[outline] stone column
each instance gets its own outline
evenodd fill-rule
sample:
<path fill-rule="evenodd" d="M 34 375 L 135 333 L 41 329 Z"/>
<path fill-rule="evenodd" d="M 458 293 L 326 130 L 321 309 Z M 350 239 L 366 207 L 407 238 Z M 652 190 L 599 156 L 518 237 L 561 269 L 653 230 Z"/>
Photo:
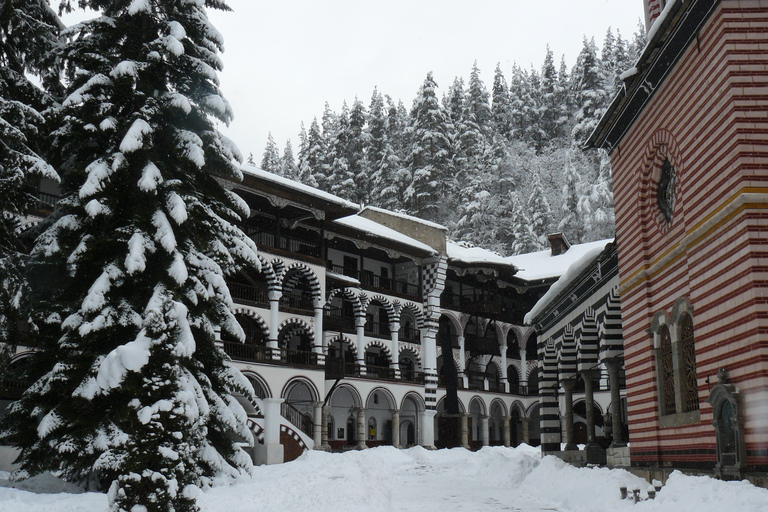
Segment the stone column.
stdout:
<path fill-rule="evenodd" d="M 330 415 L 330 406 L 323 405 L 322 410 L 322 420 L 321 443 L 321 449 L 325 451 L 332 451 L 328 441 L 329 437 L 328 426 L 328 419 Z"/>
<path fill-rule="evenodd" d="M 270 309 L 269 336 L 267 343 L 267 347 L 272 348 L 278 348 L 279 306 L 279 300 L 282 294 L 281 291 L 275 290 L 270 290 L 268 294 Z"/>
<path fill-rule="evenodd" d="M 360 369 L 360 376 L 366 376 L 365 358 L 365 348 L 364 327 L 366 319 L 364 317 L 356 317 L 356 328 L 357 350 L 357 358 L 356 362 Z"/>
<path fill-rule="evenodd" d="M 458 335 L 457 339 L 459 344 L 459 360 L 458 377 L 461 388 L 466 389 L 468 384 L 466 374 L 466 367 L 465 344 L 465 337 L 462 335 Z M 444 354 L 444 361 L 446 356 Z M 452 353 L 450 356 L 452 357 Z"/>
<path fill-rule="evenodd" d="M 325 345 L 323 326 L 323 315 L 324 311 L 322 305 L 319 304 L 319 301 L 316 301 L 314 312 L 314 325 L 315 335 L 313 347 L 313 352 L 315 353 L 318 360 L 318 364 L 324 363 L 325 355 L 324 345 Z"/>
<path fill-rule="evenodd" d="M 583 379 L 585 383 L 585 400 L 586 410 L 587 432 L 587 443 L 589 447 L 596 446 L 594 402 L 594 382 L 597 372 L 596 370 L 588 370 L 581 373 Z"/>
<path fill-rule="evenodd" d="M 506 356 L 507 346 L 505 345 L 501 345 L 501 379 L 502 389 L 504 393 L 510 393 L 510 386 L 508 381 L 507 360 Z"/>
<path fill-rule="evenodd" d="M 313 433 L 314 449 L 320 449 L 323 442 L 322 438 L 323 420 L 323 402 L 313 402 Z M 327 425 L 326 427 L 326 437 L 327 435 Z"/>
<path fill-rule="evenodd" d="M 564 451 L 577 450 L 578 448 L 574 441 L 573 416 L 573 389 L 576 382 L 570 378 L 561 382 L 564 392 L 564 403 L 565 407 L 564 422 L 564 440 L 565 444 Z"/>
<path fill-rule="evenodd" d="M 608 367 L 611 397 L 611 410 L 612 430 L 613 440 L 610 447 L 625 447 L 627 443 L 623 436 L 622 410 L 620 394 L 619 374 L 622 364 L 620 358 L 604 360 L 604 364 Z"/>
<path fill-rule="evenodd" d="M 390 348 L 392 356 L 390 363 L 390 368 L 393 370 L 395 379 L 400 377 L 399 362 L 399 331 L 400 325 L 398 321 L 393 321 L 390 326 L 391 334 Z"/>
<path fill-rule="evenodd" d="M 461 425 L 461 447 L 468 449 L 470 449 L 469 440 L 468 415 L 465 413 L 461 413 L 461 419 L 460 417 Z"/>
<path fill-rule="evenodd" d="M 396 448 L 400 448 L 400 431 L 399 433 L 400 425 L 400 411 L 398 410 L 391 411 L 392 415 L 392 445 Z"/>
<path fill-rule="evenodd" d="M 529 424 L 529 418 L 521 418 L 521 422 L 523 438 L 523 442 L 527 444 L 530 444 Z"/>
<path fill-rule="evenodd" d="M 511 433 L 511 429 L 510 425 L 511 417 L 509 416 L 505 416 L 502 418 L 503 434 L 503 442 L 505 447 L 509 447 L 512 446 Z"/>
<path fill-rule="evenodd" d="M 420 425 L 418 425 L 418 430 L 421 441 L 421 446 L 428 449 L 435 449 L 434 441 L 435 443 L 435 422 L 436 410 L 428 409 L 422 412 Z"/>
<path fill-rule="evenodd" d="M 367 437 L 365 415 L 366 410 L 363 408 L 357 409 L 357 442 L 356 449 L 360 450 L 368 448 L 367 447 L 366 441 Z"/>
<path fill-rule="evenodd" d="M 481 424 L 481 438 L 482 446 L 490 446 L 489 420 L 489 416 L 483 414 L 480 418 Z"/>

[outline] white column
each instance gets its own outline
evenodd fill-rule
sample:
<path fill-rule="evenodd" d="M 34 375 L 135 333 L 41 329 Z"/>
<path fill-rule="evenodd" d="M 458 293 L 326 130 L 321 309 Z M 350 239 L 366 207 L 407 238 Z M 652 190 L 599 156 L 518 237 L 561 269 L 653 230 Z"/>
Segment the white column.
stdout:
<path fill-rule="evenodd" d="M 281 292 L 272 290 L 268 292 L 268 296 L 270 304 L 269 340 L 267 342 L 267 347 L 272 348 L 277 348 L 278 344 L 279 310 L 279 300 L 282 294 Z"/>
<path fill-rule="evenodd" d="M 481 428 L 481 438 L 482 446 L 489 446 L 490 442 L 489 423 L 489 416 L 485 415 L 480 416 Z"/>
<path fill-rule="evenodd" d="M 426 410 L 421 413 L 419 429 L 420 441 L 421 446 L 428 449 L 435 449 L 434 442 L 434 428 L 436 412 L 435 410 Z"/>
<path fill-rule="evenodd" d="M 502 420 L 503 430 L 503 441 L 505 447 L 510 447 L 512 444 L 511 435 L 510 416 L 504 416 Z"/>
<path fill-rule="evenodd" d="M 356 449 L 363 449 L 367 448 L 366 441 L 367 438 L 365 414 L 366 410 L 363 408 L 357 409 L 357 427 L 358 431 L 357 436 L 358 437 Z"/>
<path fill-rule="evenodd" d="M 323 307 L 316 304 L 314 311 L 314 323 L 315 337 L 313 347 L 313 351 L 318 359 L 318 364 L 324 363 L 325 355 L 325 342 L 323 328 L 323 314 L 324 312 Z"/>
<path fill-rule="evenodd" d="M 468 384 L 466 374 L 466 367 L 465 344 L 465 337 L 462 335 L 458 335 L 459 350 L 460 352 L 459 357 L 459 361 L 458 376 L 462 388 L 466 389 Z"/>
<path fill-rule="evenodd" d="M 392 410 L 392 445 L 396 448 L 400 448 L 400 410 Z"/>
<path fill-rule="evenodd" d="M 461 413 L 460 424 L 461 446 L 467 449 L 471 448 L 470 447 L 469 442 L 469 432 L 468 419 L 469 415 L 466 413 Z"/>
<path fill-rule="evenodd" d="M 266 398 L 262 400 L 264 417 L 264 437 L 265 459 L 262 463 L 271 464 L 282 463 L 284 460 L 284 448 L 280 443 L 281 410 L 280 406 L 284 399 L 280 398 Z"/>
<path fill-rule="evenodd" d="M 323 402 L 313 402 L 313 433 L 314 449 L 320 449 L 323 441 L 322 437 L 323 421 Z"/>
<path fill-rule="evenodd" d="M 365 366 L 365 342 L 364 331 L 365 317 L 356 317 L 356 328 L 357 350 L 357 363 L 360 369 L 360 375 L 365 376 L 367 372 Z"/>
<path fill-rule="evenodd" d="M 507 361 L 506 353 L 507 351 L 507 345 L 501 345 L 501 381 L 503 390 L 505 393 L 509 393 L 510 387 L 508 380 Z"/>
<path fill-rule="evenodd" d="M 394 370 L 395 378 L 400 378 L 399 365 L 399 331 L 400 325 L 398 321 L 393 321 L 390 326 L 391 334 L 390 349 L 392 356 L 390 364 L 390 368 Z"/>

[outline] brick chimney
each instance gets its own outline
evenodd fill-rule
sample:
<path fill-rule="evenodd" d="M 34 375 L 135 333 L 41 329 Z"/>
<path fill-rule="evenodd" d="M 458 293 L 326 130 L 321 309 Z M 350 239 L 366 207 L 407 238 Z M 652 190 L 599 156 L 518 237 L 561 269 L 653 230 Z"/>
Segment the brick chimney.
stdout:
<path fill-rule="evenodd" d="M 560 233 L 549 234 L 548 237 L 551 249 L 551 256 L 556 256 L 565 253 L 569 249 L 570 245 L 564 233 L 560 232 Z"/>
<path fill-rule="evenodd" d="M 666 3 L 666 0 L 643 0 L 644 4 L 645 17 L 646 25 L 646 31 L 648 31 L 653 23 L 659 16 Z"/>

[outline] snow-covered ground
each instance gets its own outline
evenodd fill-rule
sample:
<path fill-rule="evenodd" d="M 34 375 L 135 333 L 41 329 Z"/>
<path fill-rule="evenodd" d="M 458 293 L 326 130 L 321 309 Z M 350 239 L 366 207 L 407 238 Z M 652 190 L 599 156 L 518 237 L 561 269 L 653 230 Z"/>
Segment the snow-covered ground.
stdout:
<path fill-rule="evenodd" d="M 522 512 L 556 511 L 563 512 L 716 512 L 725 508 L 740 512 L 766 512 L 768 508 L 768 491 L 743 482 L 724 482 L 704 477 L 689 477 L 674 472 L 655 500 L 637 503 L 620 499 L 619 487 L 640 488 L 644 498 L 649 484 L 625 471 L 600 468 L 574 468 L 553 457 L 541 457 L 538 450 L 524 445 L 515 449 L 495 447 L 473 453 L 462 449 L 430 451 L 420 448 L 401 450 L 386 447 L 336 454 L 310 451 L 294 462 L 281 465 L 256 467 L 252 478 L 243 479 L 234 486 L 213 488 L 202 495 L 199 502 L 203 512 L 345 512 L 515 511 Z M 71 487 L 45 475 L 20 485 L 37 492 L 5 487 L 0 488 L 0 512 L 105 512 L 107 505 L 106 495 L 93 493 L 73 493 Z"/>

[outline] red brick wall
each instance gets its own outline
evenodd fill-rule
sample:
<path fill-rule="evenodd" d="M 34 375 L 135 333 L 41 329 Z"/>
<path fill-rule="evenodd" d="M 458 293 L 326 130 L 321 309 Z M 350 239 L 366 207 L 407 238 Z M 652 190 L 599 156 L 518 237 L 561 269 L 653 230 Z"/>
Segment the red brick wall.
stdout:
<path fill-rule="evenodd" d="M 688 49 L 612 155 L 624 333 L 632 462 L 715 462 L 715 441 L 711 408 L 706 402 L 710 388 L 716 384 L 717 368 L 726 367 L 745 400 L 748 464 L 768 465 L 768 239 L 768 0 L 724 0 Z M 684 296 L 693 306 L 696 356 L 701 418 L 697 424 L 660 429 L 652 336 L 646 332 L 658 310 L 670 313 L 675 300 Z M 673 218 L 668 225 L 657 208 L 656 187 L 660 166 L 666 156 L 676 166 L 677 186 Z"/>

